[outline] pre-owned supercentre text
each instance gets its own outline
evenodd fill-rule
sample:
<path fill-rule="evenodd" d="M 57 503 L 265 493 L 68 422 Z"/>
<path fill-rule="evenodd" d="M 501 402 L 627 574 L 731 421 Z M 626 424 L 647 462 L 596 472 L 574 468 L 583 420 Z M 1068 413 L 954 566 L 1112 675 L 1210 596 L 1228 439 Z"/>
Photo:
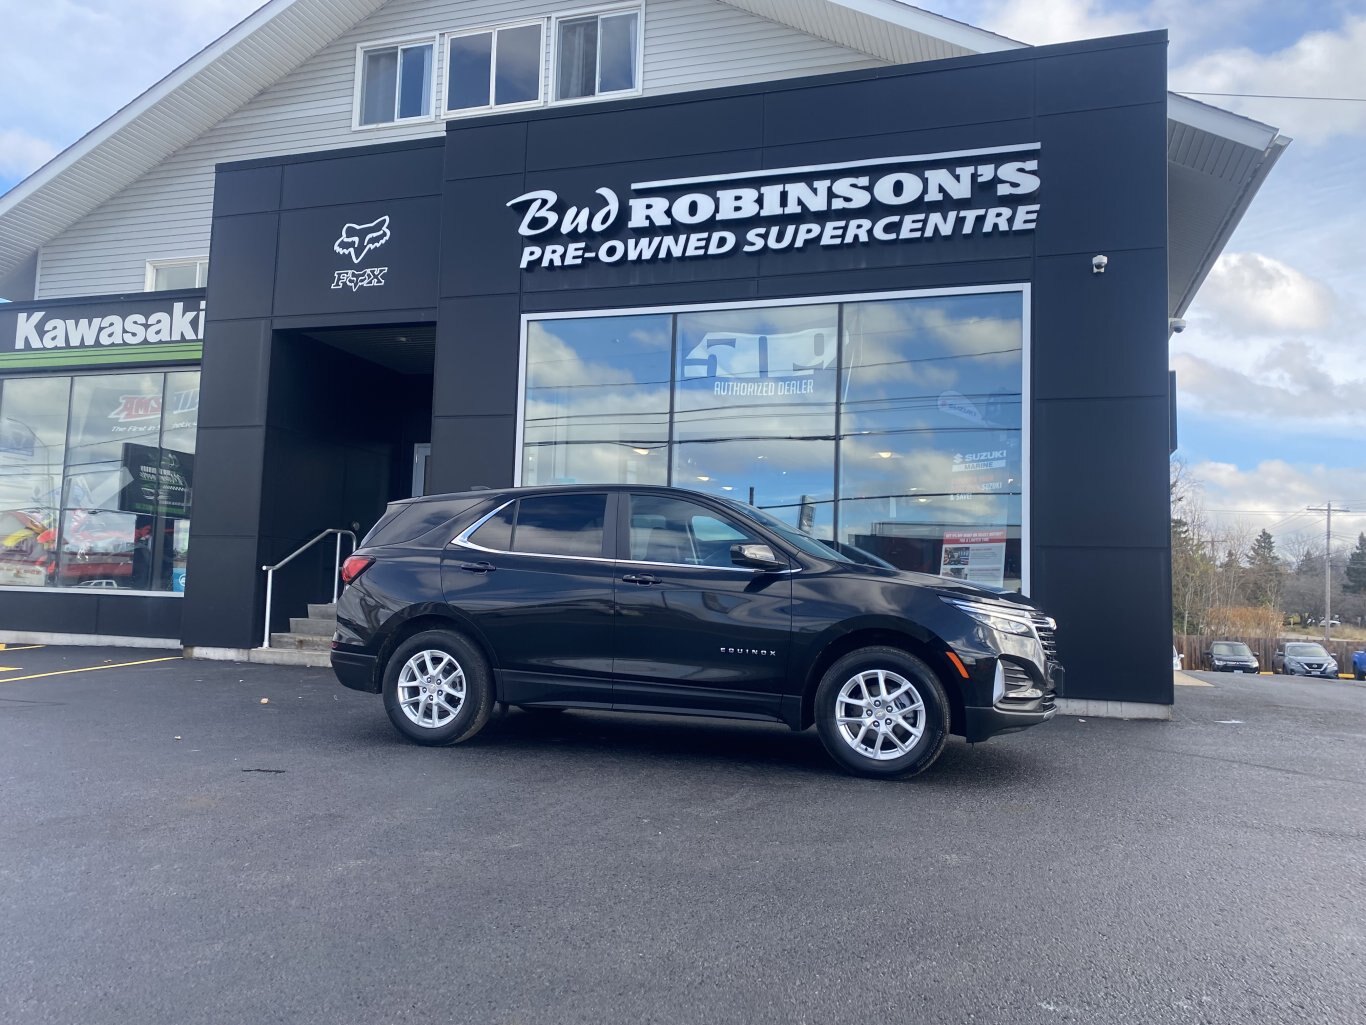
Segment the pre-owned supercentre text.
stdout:
<path fill-rule="evenodd" d="M 677 192 L 671 195 L 630 195 L 624 203 L 613 189 L 597 188 L 595 202 L 564 206 L 556 192 L 546 189 L 527 191 L 506 205 L 521 209 L 522 269 L 572 267 L 591 261 L 607 264 L 718 256 L 736 251 L 747 253 L 1033 231 L 1041 206 L 1021 201 L 1038 193 L 1040 186 L 1037 157 L 986 162 L 980 160 L 906 169 L 924 157 L 898 157 L 861 162 L 847 174 L 811 174 L 844 165 L 756 172 L 754 178 L 787 178 L 769 183 L 746 182 L 742 176 L 635 184 L 632 192 Z M 626 237 L 601 238 L 626 216 Z M 750 222 L 730 230 L 725 222 Z M 1038 150 L 1037 144 L 1008 149 Z"/>

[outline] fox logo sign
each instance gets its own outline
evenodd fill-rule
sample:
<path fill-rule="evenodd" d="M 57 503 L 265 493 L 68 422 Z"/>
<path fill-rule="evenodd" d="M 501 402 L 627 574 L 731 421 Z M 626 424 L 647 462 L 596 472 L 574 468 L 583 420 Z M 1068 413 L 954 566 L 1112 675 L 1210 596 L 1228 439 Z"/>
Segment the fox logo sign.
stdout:
<path fill-rule="evenodd" d="M 389 228 L 390 217 L 385 215 L 368 224 L 360 225 L 349 223 L 345 225 L 340 236 L 334 244 L 334 251 L 340 255 L 349 255 L 355 264 L 359 264 L 370 251 L 384 245 L 392 237 Z"/>

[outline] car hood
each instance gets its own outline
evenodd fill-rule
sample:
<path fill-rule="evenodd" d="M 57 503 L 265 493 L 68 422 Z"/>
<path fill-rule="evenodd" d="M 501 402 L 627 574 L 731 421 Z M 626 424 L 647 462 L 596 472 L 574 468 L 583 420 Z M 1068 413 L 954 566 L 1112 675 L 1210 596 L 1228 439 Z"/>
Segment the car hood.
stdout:
<path fill-rule="evenodd" d="M 1022 593 L 914 571 L 858 565 L 857 570 L 868 574 L 891 578 L 918 588 L 928 589 L 945 596 L 1016 607 L 1022 611 L 1040 613 L 1038 607 Z"/>

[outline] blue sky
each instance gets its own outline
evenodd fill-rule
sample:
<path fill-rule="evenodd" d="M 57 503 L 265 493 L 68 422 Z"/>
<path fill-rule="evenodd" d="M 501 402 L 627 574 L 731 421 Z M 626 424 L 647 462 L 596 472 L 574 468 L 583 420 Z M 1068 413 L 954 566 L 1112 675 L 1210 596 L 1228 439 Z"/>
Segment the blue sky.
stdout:
<path fill-rule="evenodd" d="M 1314 533 L 1314 516 L 1287 514 L 1330 499 L 1363 511 L 1341 520 L 1344 538 L 1366 528 L 1366 156 L 1366 103 L 1201 98 L 1275 126 L 1295 140 L 1258 197 L 1187 316 L 1189 328 L 1171 342 L 1172 365 L 1178 371 L 1181 453 L 1201 487 L 1201 502 L 1232 535 L 1275 524 L 1278 530 Z M 1201 0 L 923 0 L 917 6 L 1036 45 L 1161 27 L 1170 33 L 1170 86 L 1175 90 L 1366 98 L 1366 0 Z M 258 6 L 258 0 L 43 0 L 0 0 L 0 193 L 5 191 Z M 54 75 L 51 54 L 73 52 L 79 58 Z"/>

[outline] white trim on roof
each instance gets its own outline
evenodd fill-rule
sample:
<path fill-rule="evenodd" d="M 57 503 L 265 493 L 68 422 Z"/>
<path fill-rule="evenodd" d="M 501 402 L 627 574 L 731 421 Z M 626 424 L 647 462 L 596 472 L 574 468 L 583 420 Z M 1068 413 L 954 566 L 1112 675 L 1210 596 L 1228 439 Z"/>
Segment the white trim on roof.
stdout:
<path fill-rule="evenodd" d="M 1266 151 L 1279 136 L 1277 129 L 1251 119 L 1174 92 L 1168 92 L 1168 118 L 1191 127 L 1261 151 Z"/>

